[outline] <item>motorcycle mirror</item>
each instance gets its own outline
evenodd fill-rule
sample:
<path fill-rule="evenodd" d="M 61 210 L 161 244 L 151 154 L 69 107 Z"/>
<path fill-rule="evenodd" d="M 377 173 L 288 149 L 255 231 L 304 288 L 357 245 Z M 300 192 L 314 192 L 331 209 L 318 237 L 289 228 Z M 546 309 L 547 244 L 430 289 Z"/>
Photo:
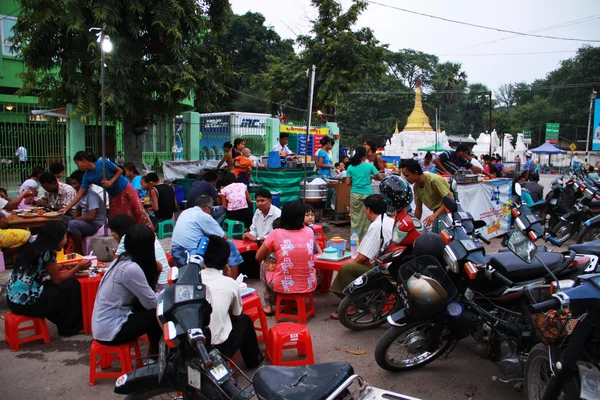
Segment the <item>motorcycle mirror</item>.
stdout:
<path fill-rule="evenodd" d="M 475 229 L 479 229 L 484 227 L 486 226 L 486 222 L 482 220 L 477 220 L 475 221 L 474 222 L 474 227 Z"/>
<path fill-rule="evenodd" d="M 511 252 L 530 265 L 536 256 L 537 252 L 537 247 L 529 238 L 529 237 L 518 230 L 512 230 L 508 235 L 507 246 Z"/>
<path fill-rule="evenodd" d="M 514 188 L 515 193 L 519 196 L 521 196 L 522 192 L 522 189 L 520 184 L 519 183 L 515 183 Z"/>
<path fill-rule="evenodd" d="M 443 205 L 452 213 L 454 213 L 458 211 L 458 209 L 456 201 L 450 195 L 446 195 L 443 199 Z"/>

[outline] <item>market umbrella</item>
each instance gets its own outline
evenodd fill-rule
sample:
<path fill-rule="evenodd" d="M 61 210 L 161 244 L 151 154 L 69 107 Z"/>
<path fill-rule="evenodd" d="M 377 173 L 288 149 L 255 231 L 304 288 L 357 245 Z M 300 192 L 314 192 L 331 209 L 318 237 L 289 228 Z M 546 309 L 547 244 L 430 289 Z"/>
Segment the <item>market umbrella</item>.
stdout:
<path fill-rule="evenodd" d="M 430 151 L 428 152 L 435 151 L 446 150 L 450 150 L 450 149 L 443 146 L 438 142 L 437 144 L 432 145 L 428 147 L 418 148 L 418 151 Z"/>
<path fill-rule="evenodd" d="M 568 152 L 563 150 L 562 150 L 556 147 L 550 143 L 549 142 L 545 142 L 545 143 L 538 147 L 530 150 L 531 152 L 539 154 L 547 154 L 549 155 L 548 160 L 548 164 L 550 167 L 550 159 L 552 154 L 564 154 Z"/>

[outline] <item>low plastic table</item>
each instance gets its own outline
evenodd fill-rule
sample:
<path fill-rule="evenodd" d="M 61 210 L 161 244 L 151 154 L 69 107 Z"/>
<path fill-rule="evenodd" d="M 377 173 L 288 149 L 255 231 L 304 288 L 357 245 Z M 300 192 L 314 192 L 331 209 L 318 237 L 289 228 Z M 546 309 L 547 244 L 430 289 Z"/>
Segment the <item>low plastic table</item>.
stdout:
<path fill-rule="evenodd" d="M 320 287 L 320 292 L 325 293 L 330 292 L 331 283 L 332 281 L 333 271 L 339 271 L 343 264 L 352 260 L 352 258 L 348 258 L 338 261 L 327 261 L 318 259 L 315 255 L 314 260 L 314 268 L 322 271 L 322 277 Z"/>
<path fill-rule="evenodd" d="M 236 239 L 231 239 L 234 244 L 240 253 L 242 253 L 252 251 L 257 251 L 259 247 L 257 243 L 255 242 L 248 241 Z"/>

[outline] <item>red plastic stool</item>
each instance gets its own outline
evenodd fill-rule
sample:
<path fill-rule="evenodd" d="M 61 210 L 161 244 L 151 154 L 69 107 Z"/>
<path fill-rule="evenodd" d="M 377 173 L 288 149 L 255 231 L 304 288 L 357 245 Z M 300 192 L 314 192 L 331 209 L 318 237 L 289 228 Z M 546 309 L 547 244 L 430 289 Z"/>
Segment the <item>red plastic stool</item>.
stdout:
<path fill-rule="evenodd" d="M 323 226 L 314 224 L 310 226 L 312 227 L 315 232 L 317 243 L 323 251 L 326 247 L 327 239 L 324 233 Z"/>
<path fill-rule="evenodd" d="M 5 339 L 11 351 L 19 351 L 20 345 L 35 340 L 42 339 L 46 344 L 50 342 L 50 338 L 46 321 L 44 318 L 29 317 L 16 314 L 10 312 L 5 315 Z M 35 334 L 24 338 L 19 338 L 19 332 L 34 331 Z M 19 328 L 20 325 L 31 320 L 34 324 Z"/>
<path fill-rule="evenodd" d="M 96 379 L 107 378 L 117 378 L 123 374 L 133 371 L 133 360 L 137 359 L 137 368 L 143 367 L 143 362 L 140 358 L 141 354 L 138 342 L 137 340 L 121 345 L 104 345 L 94 340 L 90 350 L 90 378 L 89 385 L 94 387 Z M 102 369 L 107 369 L 111 367 L 114 360 L 120 360 L 121 371 L 111 372 L 96 371 L 98 366 Z M 131 353 L 133 349 L 133 359 Z M 98 361 L 98 356 L 100 356 Z"/>
<path fill-rule="evenodd" d="M 253 293 L 249 295 L 242 298 L 243 306 L 243 313 L 249 316 L 254 324 L 257 321 L 259 321 L 259 326 L 255 326 L 255 330 L 257 333 L 257 338 L 259 341 L 264 340 L 266 345 L 268 333 L 268 326 L 265 313 L 262 308 L 262 304 L 259 294 Z"/>
<path fill-rule="evenodd" d="M 312 316 L 316 317 L 312 292 L 308 293 L 296 294 L 289 294 L 277 293 L 275 320 L 278 322 L 283 318 L 295 320 L 302 324 L 306 324 L 308 317 Z M 292 314 L 292 302 L 295 302 L 297 307 L 297 314 Z M 308 298 L 309 304 L 307 310 L 306 301 Z"/>
<path fill-rule="evenodd" d="M 309 329 L 306 325 L 288 322 L 284 322 L 276 325 L 269 330 L 269 338 L 267 348 L 267 355 L 272 365 L 283 366 L 288 366 L 309 365 L 314 364 L 314 358 L 312 345 L 312 341 Z M 289 349 L 297 349 L 298 355 L 307 357 L 305 359 L 290 361 L 282 361 L 282 355 L 283 351 Z"/>

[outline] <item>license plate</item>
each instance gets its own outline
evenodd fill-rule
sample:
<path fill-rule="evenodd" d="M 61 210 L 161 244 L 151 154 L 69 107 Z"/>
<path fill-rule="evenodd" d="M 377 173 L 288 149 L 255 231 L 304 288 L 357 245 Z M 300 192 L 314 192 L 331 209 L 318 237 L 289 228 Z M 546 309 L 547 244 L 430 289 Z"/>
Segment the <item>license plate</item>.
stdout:
<path fill-rule="evenodd" d="M 201 375 L 200 371 L 196 370 L 192 366 L 188 365 L 187 367 L 188 377 L 188 385 L 195 388 L 199 390 L 201 389 Z"/>
<path fill-rule="evenodd" d="M 580 398 L 584 400 L 591 400 L 598 399 L 598 393 L 600 393 L 600 371 L 590 363 L 579 362 L 577 363 L 579 372 L 581 385 L 580 394 Z"/>
<path fill-rule="evenodd" d="M 228 374 L 228 371 L 223 364 L 220 364 L 215 366 L 210 370 L 210 374 L 218 381 L 220 380 Z"/>

